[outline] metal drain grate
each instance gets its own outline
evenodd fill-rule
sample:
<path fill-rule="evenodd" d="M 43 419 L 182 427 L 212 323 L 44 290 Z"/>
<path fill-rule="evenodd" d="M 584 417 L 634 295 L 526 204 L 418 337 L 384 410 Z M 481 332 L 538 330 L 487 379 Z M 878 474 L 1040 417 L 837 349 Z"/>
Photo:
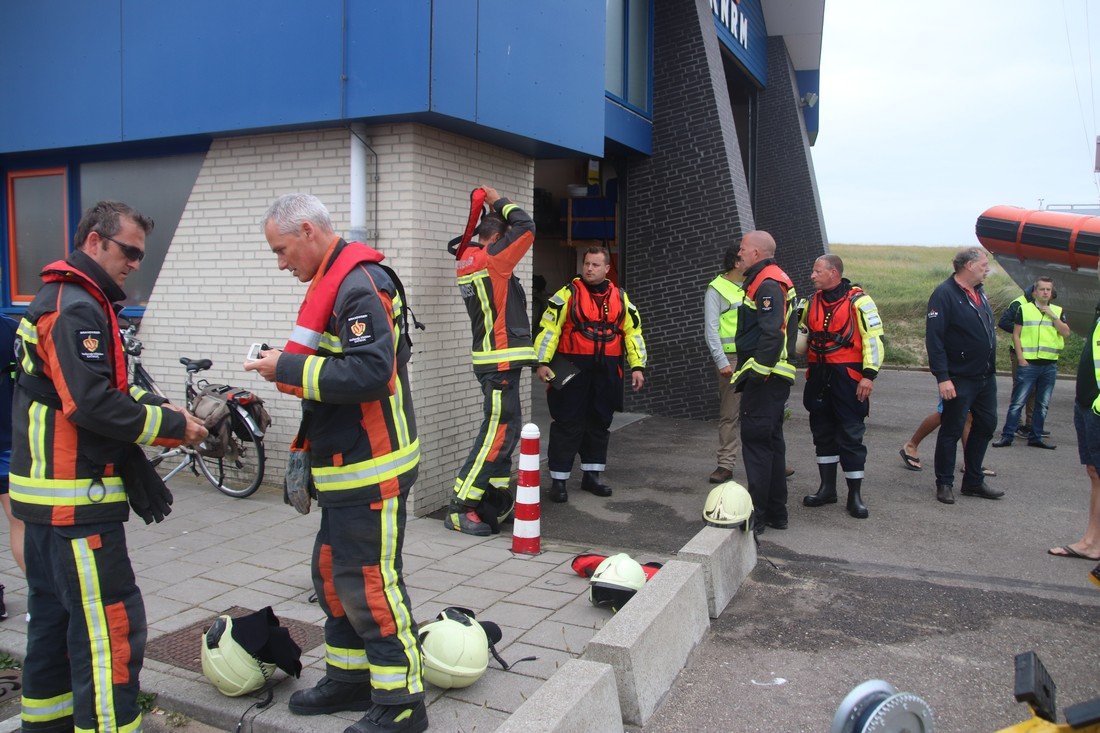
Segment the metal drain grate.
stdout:
<path fill-rule="evenodd" d="M 22 685 L 21 680 L 22 675 L 21 670 L 11 669 L 0 671 L 0 703 L 6 702 L 12 698 L 18 698 L 21 694 Z"/>
<path fill-rule="evenodd" d="M 205 619 L 173 632 L 166 634 L 148 642 L 146 648 L 145 657 L 186 669 L 198 673 L 202 672 L 200 653 L 200 637 L 210 627 L 220 614 L 215 614 Z M 324 642 L 324 630 L 319 626 L 292 619 L 280 618 L 280 624 L 288 629 L 292 638 L 304 652 L 313 649 Z M 253 613 L 251 609 L 235 606 L 222 612 L 234 618 Z"/>

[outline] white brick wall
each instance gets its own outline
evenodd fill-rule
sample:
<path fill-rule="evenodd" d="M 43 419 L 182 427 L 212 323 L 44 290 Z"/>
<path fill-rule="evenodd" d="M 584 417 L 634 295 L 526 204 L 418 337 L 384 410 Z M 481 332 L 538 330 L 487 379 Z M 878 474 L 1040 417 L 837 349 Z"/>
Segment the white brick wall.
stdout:
<path fill-rule="evenodd" d="M 180 222 L 150 300 L 141 331 L 145 365 L 171 395 L 182 395 L 183 373 L 178 356 L 209 357 L 216 363 L 208 378 L 250 388 L 263 396 L 274 420 L 264 445 L 269 453 L 265 483 L 281 483 L 287 447 L 298 425 L 298 402 L 241 369 L 244 353 L 253 340 L 282 345 L 293 323 L 305 286 L 279 270 L 257 223 L 271 201 L 285 192 L 303 191 L 315 194 L 328 206 L 338 232 L 346 232 L 349 221 L 349 177 L 350 133 L 344 129 L 219 139 L 213 143 Z M 411 305 L 428 330 L 415 332 L 410 374 L 422 451 L 420 473 L 410 508 L 420 515 L 444 505 L 480 421 L 481 397 L 469 362 L 470 327 L 454 282 L 453 261 L 444 244 L 464 228 L 471 188 L 485 182 L 530 212 L 534 161 L 509 151 L 423 125 L 401 124 L 367 127 L 367 140 L 377 155 L 379 181 L 370 183 L 368 228 L 379 230 L 377 246 L 404 281 Z M 516 274 L 527 287 L 531 280 L 531 256 L 526 257 Z M 529 395 L 527 374 L 520 394 Z M 375 195 L 379 221 L 373 221 Z M 525 415 L 530 411 L 529 398 L 524 398 Z"/>

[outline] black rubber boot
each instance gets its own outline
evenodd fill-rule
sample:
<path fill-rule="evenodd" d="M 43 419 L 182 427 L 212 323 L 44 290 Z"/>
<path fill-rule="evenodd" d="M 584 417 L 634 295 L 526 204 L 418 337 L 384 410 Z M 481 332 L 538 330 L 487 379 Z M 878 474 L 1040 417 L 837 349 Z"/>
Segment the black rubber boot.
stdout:
<path fill-rule="evenodd" d="M 288 706 L 291 712 L 298 715 L 315 715 L 346 711 L 366 711 L 372 707 L 370 679 L 355 683 L 339 681 L 325 676 L 312 688 L 294 692 L 289 699 Z"/>
<path fill-rule="evenodd" d="M 592 471 L 584 471 L 582 479 L 581 488 L 597 496 L 604 497 L 608 497 L 612 495 L 612 490 L 608 485 L 600 483 L 600 472 Z"/>
<path fill-rule="evenodd" d="M 552 482 L 550 490 L 550 500 L 556 503 L 564 503 L 568 501 L 568 496 L 567 492 L 566 481 L 562 479 L 552 479 Z"/>
<path fill-rule="evenodd" d="M 848 513 L 853 517 L 859 519 L 864 519 L 869 517 L 869 513 L 861 498 L 861 488 L 862 478 L 846 478 L 848 488 L 847 509 Z"/>
<path fill-rule="evenodd" d="M 351 726 L 345 729 L 344 733 L 421 733 L 429 728 L 426 707 L 422 700 L 414 704 L 390 706 L 384 705 L 374 705 L 363 718 Z"/>
<path fill-rule="evenodd" d="M 817 507 L 829 504 L 837 503 L 836 483 L 838 462 L 818 464 L 821 481 L 819 489 L 815 494 L 803 497 L 803 505 L 809 507 Z"/>

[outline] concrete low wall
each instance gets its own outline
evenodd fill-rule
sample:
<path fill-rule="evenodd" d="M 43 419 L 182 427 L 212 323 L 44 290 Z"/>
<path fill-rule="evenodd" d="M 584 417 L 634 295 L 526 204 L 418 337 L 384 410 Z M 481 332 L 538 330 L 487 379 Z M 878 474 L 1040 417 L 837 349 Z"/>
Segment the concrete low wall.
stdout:
<path fill-rule="evenodd" d="M 614 669 L 623 722 L 642 726 L 656 709 L 683 667 L 690 653 L 709 629 L 708 606 L 702 566 L 696 563 L 674 560 L 667 563 L 589 642 L 581 659 L 609 664 Z"/>
<path fill-rule="evenodd" d="M 614 671 L 608 664 L 572 659 L 564 664 L 497 729 L 497 733 L 621 733 L 623 727 Z"/>
<path fill-rule="evenodd" d="M 704 571 L 708 608 L 710 618 L 717 618 L 732 599 L 745 579 L 755 566 L 757 559 L 756 544 L 751 532 L 744 532 L 738 529 L 728 529 L 706 526 L 690 540 L 677 554 L 677 560 L 699 563 Z"/>

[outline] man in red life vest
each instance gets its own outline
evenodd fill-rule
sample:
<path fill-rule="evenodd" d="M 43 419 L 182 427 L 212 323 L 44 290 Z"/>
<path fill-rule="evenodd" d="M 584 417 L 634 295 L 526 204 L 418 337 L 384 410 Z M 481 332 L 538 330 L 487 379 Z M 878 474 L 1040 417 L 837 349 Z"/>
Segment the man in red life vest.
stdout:
<path fill-rule="evenodd" d="M 131 480 L 136 444 L 167 446 L 199 443 L 207 434 L 202 422 L 161 398 L 127 384 L 126 363 L 113 304 L 124 299 L 125 279 L 140 267 L 152 221 L 122 202 L 100 201 L 84 213 L 74 237 L 75 250 L 66 260 L 49 263 L 42 271 L 43 283 L 17 328 L 18 373 L 14 398 L 10 498 L 13 515 L 25 522 L 24 552 L 28 587 L 29 620 L 23 677 L 22 726 L 26 731 L 139 731 L 143 724 L 138 695 L 147 629 L 144 605 L 129 558 L 123 524 L 129 517 L 128 499 L 147 523 L 171 511 L 163 504 L 155 514 L 135 499 L 137 489 L 155 487 Z"/>
<path fill-rule="evenodd" d="M 359 242 L 347 242 L 335 234 L 327 208 L 313 195 L 292 192 L 277 199 L 262 218 L 263 231 L 281 270 L 288 270 L 301 282 L 310 283 L 286 348 L 263 351 L 260 359 L 245 364 L 283 392 L 301 398 L 303 419 L 300 430 L 310 454 L 311 472 L 322 514 L 311 563 L 314 588 L 325 614 L 325 674 L 315 687 L 292 693 L 288 709 L 301 716 L 345 711 L 366 711 L 366 715 L 344 732 L 421 731 L 428 729 L 417 628 L 402 575 L 402 550 L 408 494 L 418 474 L 419 446 L 407 369 L 410 352 L 403 289 L 395 273 L 382 264 L 383 254 Z"/>
<path fill-rule="evenodd" d="M 467 459 L 457 475 L 449 508 L 443 520 L 446 528 L 477 536 L 486 536 L 498 530 L 497 519 L 511 508 L 512 501 L 507 491 L 511 475 L 511 457 L 519 440 L 522 423 L 519 389 L 521 369 L 535 364 L 527 304 L 523 287 L 513 272 L 534 242 L 535 226 L 529 215 L 490 186 L 481 186 L 489 212 L 481 217 L 476 240 L 456 252 L 456 278 L 471 324 L 473 340 L 471 351 L 473 368 L 483 392 L 483 420 Z"/>
<path fill-rule="evenodd" d="M 739 245 L 737 267 L 744 275 L 745 298 L 739 320 L 744 319 L 745 327 L 736 344 L 738 367 L 731 380 L 735 390 L 742 393 L 740 409 L 740 426 L 744 467 L 756 514 L 755 531 L 759 534 L 766 527 L 785 530 L 788 524 L 785 449 L 783 431 L 784 410 L 795 376 L 795 368 L 788 360 L 788 354 L 793 351 L 796 329 L 794 306 L 795 290 L 789 277 L 774 261 L 776 242 L 765 230 L 745 233 Z"/>
<path fill-rule="evenodd" d="M 566 483 L 571 473 L 574 457 L 579 453 L 583 475 L 581 488 L 603 498 L 612 495 L 612 489 L 600 481 L 600 474 L 605 470 L 610 426 L 614 412 L 622 409 L 623 387 L 623 359 L 631 372 L 631 385 L 634 392 L 643 388 L 646 350 L 642 334 L 640 315 L 625 293 L 606 278 L 610 268 L 610 254 L 606 248 L 593 245 L 585 253 L 582 276 L 574 279 L 551 297 L 535 342 L 539 378 L 548 383 L 555 377 L 549 364 L 556 354 L 563 354 L 579 372 L 560 389 L 549 388 L 547 397 L 552 421 L 548 449 L 548 464 L 552 482 L 550 498 L 558 503 L 568 501 Z"/>
<path fill-rule="evenodd" d="M 821 483 L 817 493 L 803 498 L 804 506 L 816 507 L 837 502 L 837 464 L 841 465 L 848 488 L 847 512 L 855 518 L 867 518 L 869 514 L 860 496 L 867 451 L 863 441 L 873 383 L 883 362 L 882 324 L 875 304 L 869 296 L 843 276 L 843 263 L 840 257 L 830 254 L 816 260 L 810 277 L 816 290 L 803 314 L 802 325 L 808 333 L 808 370 L 803 404 L 808 409 Z"/>

